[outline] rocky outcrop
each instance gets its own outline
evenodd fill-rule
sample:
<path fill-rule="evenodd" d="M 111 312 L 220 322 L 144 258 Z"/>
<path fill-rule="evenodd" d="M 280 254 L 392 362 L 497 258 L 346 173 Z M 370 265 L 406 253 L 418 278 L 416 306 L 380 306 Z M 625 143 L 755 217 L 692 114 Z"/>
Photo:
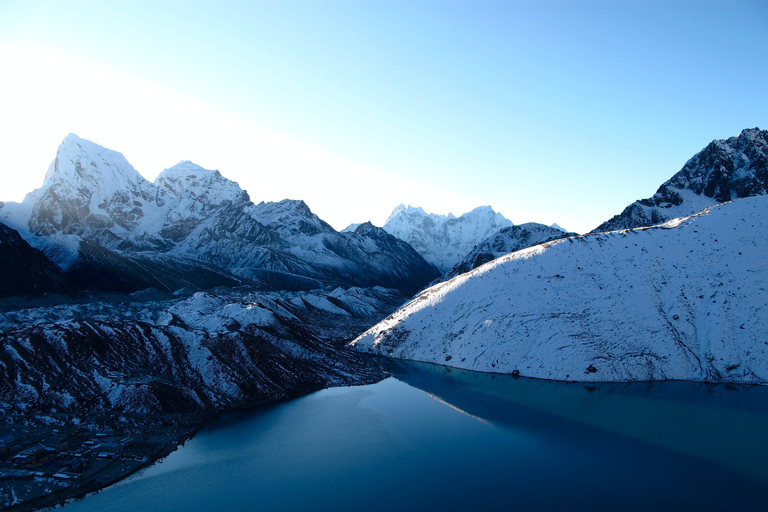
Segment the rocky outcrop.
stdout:
<path fill-rule="evenodd" d="M 251 294 L 244 297 L 199 292 L 189 298 L 158 301 L 98 302 L 64 304 L 53 307 L 29 308 L 0 314 L 0 404 L 5 411 L 68 412 L 75 416 L 94 411 L 124 411 L 134 413 L 178 413 L 222 411 L 293 396 L 334 385 L 351 385 L 376 381 L 383 377 L 371 362 L 329 341 L 358 331 L 361 323 L 370 325 L 402 301 L 404 297 L 385 290 L 340 289 L 329 293 L 311 294 L 305 293 L 269 295 Z"/>
<path fill-rule="evenodd" d="M 661 186 L 652 197 L 634 202 L 621 213 L 595 228 L 592 232 L 600 232 L 656 225 L 674 218 L 691 215 L 707 207 L 736 199 L 768 194 L 768 131 L 755 128 L 743 130 L 739 136 L 714 141 L 688 161 L 681 170 Z"/>

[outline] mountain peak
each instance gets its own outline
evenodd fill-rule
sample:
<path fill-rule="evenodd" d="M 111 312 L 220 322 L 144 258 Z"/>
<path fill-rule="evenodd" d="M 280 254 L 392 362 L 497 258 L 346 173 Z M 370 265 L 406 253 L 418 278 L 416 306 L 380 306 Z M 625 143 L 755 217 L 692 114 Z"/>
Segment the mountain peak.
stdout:
<path fill-rule="evenodd" d="M 751 128 L 743 129 L 739 136 L 739 137 L 743 137 L 751 139 L 754 139 L 760 136 L 761 132 L 764 132 L 758 127 L 754 127 L 756 128 Z"/>
<path fill-rule="evenodd" d="M 219 172 L 214 170 L 209 170 L 202 167 L 189 160 L 182 160 L 167 170 L 185 171 L 192 172 L 199 172 L 204 173 Z"/>
<path fill-rule="evenodd" d="M 395 208 L 383 228 L 389 233 L 407 242 L 427 260 L 442 271 L 446 271 L 458 263 L 475 245 L 500 229 L 514 224 L 488 206 L 480 206 L 458 217 L 451 214 L 443 215 L 425 212 L 422 208 L 402 205 Z"/>
<path fill-rule="evenodd" d="M 312 212 L 306 203 L 302 200 L 285 199 L 278 202 L 261 202 L 254 206 L 255 219 L 259 222 L 275 230 L 286 236 L 306 235 L 311 236 L 322 233 L 335 233 L 334 229 Z"/>
<path fill-rule="evenodd" d="M 23 215 L 30 220 L 27 225 L 21 227 L 39 235 L 50 234 L 57 232 L 76 233 L 88 226 L 95 228 L 107 227 L 117 224 L 125 229 L 135 225 L 143 215 L 138 206 L 153 199 L 151 184 L 134 169 L 121 153 L 106 148 L 70 133 L 64 139 L 58 148 L 54 161 L 50 164 L 42 186 L 26 195 L 24 203 L 29 211 Z"/>
<path fill-rule="evenodd" d="M 402 203 L 394 208 L 390 215 L 385 223 L 385 225 L 394 219 L 400 216 L 404 216 L 408 217 L 413 216 L 433 216 L 436 214 L 428 214 L 420 207 L 414 207 L 410 205 L 406 206 L 406 205 Z"/>
<path fill-rule="evenodd" d="M 661 185 L 652 197 L 636 201 L 625 208 L 623 212 L 595 228 L 592 232 L 599 232 L 655 225 L 671 219 L 690 215 L 713 205 L 741 198 L 768 194 L 768 131 L 755 128 L 742 130 L 739 136 L 713 141 L 686 162 L 682 169 Z"/>
<path fill-rule="evenodd" d="M 58 181 L 67 181 L 74 183 L 91 185 L 97 189 L 105 189 L 122 188 L 125 183 L 135 184 L 146 180 L 138 173 L 122 154 L 81 138 L 71 132 L 64 138 L 57 151 L 56 157 L 49 168 L 44 181 L 44 185 Z"/>
<path fill-rule="evenodd" d="M 183 196 L 198 198 L 204 202 L 214 205 L 221 205 L 224 201 L 249 200 L 247 193 L 240 188 L 239 184 L 222 176 L 219 171 L 206 169 L 188 160 L 183 160 L 175 165 L 162 171 L 155 179 L 154 185 L 159 188 L 158 197 L 160 204 L 170 198 L 179 198 Z"/>

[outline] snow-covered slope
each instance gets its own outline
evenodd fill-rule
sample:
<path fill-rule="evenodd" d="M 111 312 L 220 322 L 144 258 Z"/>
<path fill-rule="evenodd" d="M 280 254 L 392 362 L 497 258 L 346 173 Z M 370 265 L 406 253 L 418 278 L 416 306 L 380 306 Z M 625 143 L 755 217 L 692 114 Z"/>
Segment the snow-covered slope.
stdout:
<path fill-rule="evenodd" d="M 593 232 L 600 232 L 655 225 L 674 218 L 691 215 L 713 205 L 739 198 L 768 194 L 768 131 L 755 128 L 743 130 L 739 136 L 714 141 L 688 161 L 681 170 L 661 186 L 651 198 L 635 201 L 621 213 L 597 227 Z"/>
<path fill-rule="evenodd" d="M 558 239 L 576 235 L 576 233 L 568 233 L 559 228 L 551 227 L 536 223 L 528 223 L 503 228 L 473 248 L 465 258 L 443 275 L 442 279 L 446 280 L 462 274 L 503 255 L 536 245 Z"/>
<path fill-rule="evenodd" d="M 22 203 L 0 204 L 0 220 L 17 230 L 33 246 L 41 250 L 68 273 L 87 278 L 86 286 L 125 292 L 152 286 L 172 292 L 175 286 L 190 286 L 200 289 L 219 285 L 254 284 L 266 289 L 309 289 L 327 286 L 372 286 L 384 284 L 413 293 L 438 275 L 412 249 L 381 239 L 377 243 L 364 234 L 337 232 L 311 212 L 303 200 L 253 204 L 245 190 L 219 173 L 185 161 L 163 171 L 152 184 L 139 175 L 122 155 L 71 134 L 64 139 L 40 189 L 30 192 Z M 186 273 L 207 275 L 207 279 L 167 279 L 177 265 Z"/>
<path fill-rule="evenodd" d="M 355 349 L 376 354 L 490 372 L 503 372 L 550 379 L 586 381 L 623 381 L 673 379 L 720 382 L 768 383 L 768 229 L 768 196 L 740 199 L 657 227 L 571 237 L 512 253 L 453 279 L 425 290 L 402 308 L 352 342 Z"/>
<path fill-rule="evenodd" d="M 508 220 L 488 206 L 482 206 L 460 216 L 429 214 L 419 207 L 401 205 L 395 208 L 384 225 L 384 230 L 409 244 L 428 261 L 444 272 L 458 263 L 477 244 L 481 242 L 503 227 L 512 226 L 512 222 Z"/>

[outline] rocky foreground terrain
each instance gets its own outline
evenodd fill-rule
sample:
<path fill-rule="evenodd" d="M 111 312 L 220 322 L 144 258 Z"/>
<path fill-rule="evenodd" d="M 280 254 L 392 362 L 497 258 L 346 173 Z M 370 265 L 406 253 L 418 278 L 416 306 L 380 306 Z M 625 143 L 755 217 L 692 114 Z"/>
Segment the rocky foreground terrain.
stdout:
<path fill-rule="evenodd" d="M 350 337 L 389 313 L 406 298 L 398 292 L 382 288 L 337 290 L 326 292 L 250 292 L 220 289 L 171 299 L 154 290 L 123 297 L 118 295 L 83 298 L 46 297 L 2 300 L 0 318 L 0 406 L 3 422 L 0 433 L 0 506 L 16 506 L 30 510 L 94 491 L 168 454 L 217 414 L 293 397 L 330 386 L 366 384 L 385 378 L 375 363 L 341 347 Z"/>

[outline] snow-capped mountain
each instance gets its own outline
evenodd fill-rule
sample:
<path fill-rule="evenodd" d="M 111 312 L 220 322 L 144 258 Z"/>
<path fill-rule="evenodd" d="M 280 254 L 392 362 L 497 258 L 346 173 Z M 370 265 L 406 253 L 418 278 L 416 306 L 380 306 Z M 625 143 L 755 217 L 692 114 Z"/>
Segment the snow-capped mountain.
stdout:
<path fill-rule="evenodd" d="M 624 381 L 674 379 L 717 382 L 768 383 L 768 260 L 768 196 L 736 200 L 654 227 L 575 236 L 505 255 L 468 273 L 425 290 L 399 310 L 352 342 L 355 349 L 370 353 L 489 372 L 499 372 L 551 379 L 582 381 Z"/>
<path fill-rule="evenodd" d="M 508 220 L 488 206 L 482 206 L 460 216 L 449 215 L 428 214 L 421 208 L 401 204 L 393 210 L 383 227 L 385 231 L 407 242 L 426 260 L 437 267 L 441 272 L 445 272 L 461 261 L 474 246 L 484 240 L 503 227 L 512 226 L 512 222 Z"/>
<path fill-rule="evenodd" d="M 557 224 L 558 223 L 553 223 L 550 227 L 561 231 L 567 233 L 568 233 L 568 231 L 562 227 Z"/>
<path fill-rule="evenodd" d="M 129 292 L 152 286 L 168 292 L 184 286 L 202 290 L 219 285 L 257 284 L 264 289 L 310 289 L 328 286 L 375 286 L 383 283 L 413 293 L 438 275 L 411 247 L 365 233 L 338 233 L 311 212 L 301 200 L 254 204 L 243 189 L 214 170 L 207 170 L 186 160 L 162 172 L 152 184 L 141 176 L 120 154 L 70 134 L 63 141 L 40 189 L 30 192 L 22 203 L 4 203 L 0 209 L 0 218 L 69 274 L 81 277 L 90 288 Z"/>
<path fill-rule="evenodd" d="M 560 228 L 551 227 L 536 223 L 528 223 L 505 227 L 474 247 L 464 259 L 443 275 L 443 281 L 474 269 L 505 254 L 554 240 L 576 235 L 576 233 L 567 233 Z"/>
<path fill-rule="evenodd" d="M 694 214 L 710 206 L 735 199 L 768 194 L 768 131 L 755 128 L 743 130 L 739 136 L 714 141 L 688 161 L 681 170 L 661 186 L 652 197 L 634 202 L 621 213 L 597 227 L 591 232 L 600 232 L 655 225 L 671 219 Z"/>

